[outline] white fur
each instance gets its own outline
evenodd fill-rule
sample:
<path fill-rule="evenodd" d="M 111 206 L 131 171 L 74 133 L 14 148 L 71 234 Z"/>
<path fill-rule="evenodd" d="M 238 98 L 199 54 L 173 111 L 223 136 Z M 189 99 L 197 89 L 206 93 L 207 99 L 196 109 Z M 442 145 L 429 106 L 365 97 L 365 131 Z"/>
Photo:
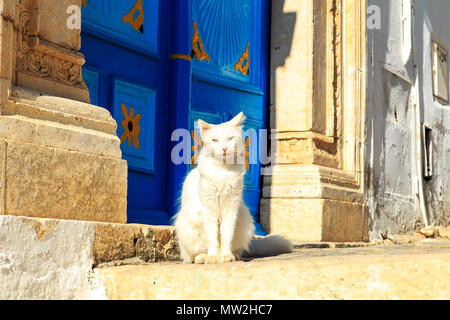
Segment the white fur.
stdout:
<path fill-rule="evenodd" d="M 233 261 L 240 258 L 244 250 L 252 254 L 252 250 L 249 245 L 254 234 L 254 226 L 252 217 L 243 200 L 244 176 L 246 172 L 244 161 L 244 142 L 242 138 L 242 124 L 245 120 L 245 116 L 242 112 L 233 119 L 228 122 L 218 125 L 211 125 L 201 120 L 198 121 L 200 128 L 200 134 L 202 141 L 202 148 L 198 161 L 198 166 L 187 175 L 182 190 L 181 207 L 175 218 L 175 226 L 183 261 L 187 263 L 216 263 Z M 284 243 L 266 244 L 269 254 L 276 252 L 290 252 L 290 243 L 286 246 L 286 239 Z M 254 254 L 261 255 L 265 249 L 255 243 L 253 247 L 258 248 Z"/>

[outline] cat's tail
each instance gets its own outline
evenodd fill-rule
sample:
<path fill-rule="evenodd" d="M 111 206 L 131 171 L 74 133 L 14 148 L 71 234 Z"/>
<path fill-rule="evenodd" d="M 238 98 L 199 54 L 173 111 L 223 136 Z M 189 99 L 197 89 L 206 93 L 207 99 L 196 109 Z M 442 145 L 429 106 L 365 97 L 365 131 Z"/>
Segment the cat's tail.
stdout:
<path fill-rule="evenodd" d="M 271 235 L 258 239 L 252 240 L 249 244 L 249 249 L 243 253 L 243 257 L 258 257 L 275 256 L 284 253 L 288 253 L 292 252 L 292 243 L 280 235 Z"/>

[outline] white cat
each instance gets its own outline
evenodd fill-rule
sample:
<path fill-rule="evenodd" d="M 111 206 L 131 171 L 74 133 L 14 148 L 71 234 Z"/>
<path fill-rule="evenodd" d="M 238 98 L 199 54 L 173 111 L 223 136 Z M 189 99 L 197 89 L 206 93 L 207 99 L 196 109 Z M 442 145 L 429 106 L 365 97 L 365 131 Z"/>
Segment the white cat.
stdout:
<path fill-rule="evenodd" d="M 286 252 L 291 252 L 291 243 L 287 240 L 280 236 L 270 236 L 257 240 L 252 240 L 255 228 L 252 217 L 243 200 L 244 176 L 246 172 L 244 158 L 245 148 L 242 133 L 242 125 L 246 118 L 242 111 L 233 120 L 215 126 L 198 119 L 202 144 L 197 167 L 188 174 L 183 185 L 181 200 L 181 207 L 175 218 L 175 226 L 183 261 L 187 263 L 215 263 L 230 262 L 240 258 L 243 253 L 255 256 L 262 256 L 275 255 Z"/>

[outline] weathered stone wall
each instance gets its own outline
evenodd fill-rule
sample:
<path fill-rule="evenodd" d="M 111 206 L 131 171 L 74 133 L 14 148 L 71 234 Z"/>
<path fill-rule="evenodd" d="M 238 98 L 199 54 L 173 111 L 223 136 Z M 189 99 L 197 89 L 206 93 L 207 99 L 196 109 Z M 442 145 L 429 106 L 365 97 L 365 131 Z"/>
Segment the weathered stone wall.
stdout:
<path fill-rule="evenodd" d="M 368 8 L 373 5 L 380 9 L 381 28 L 367 29 L 367 128 L 365 141 L 366 155 L 366 191 L 367 205 L 369 209 L 369 231 L 371 240 L 389 235 L 416 230 L 426 223 L 426 217 L 432 225 L 445 225 L 449 223 L 450 215 L 450 202 L 445 197 L 445 190 L 450 187 L 449 160 L 450 150 L 448 146 L 449 136 L 450 107 L 441 105 L 433 99 L 431 61 L 431 32 L 436 35 L 440 32 L 443 42 L 449 44 L 448 31 L 449 23 L 440 13 L 450 10 L 450 4 L 441 2 L 415 1 L 415 17 L 402 23 L 405 13 L 401 1 L 390 1 L 368 0 Z M 421 136 L 421 126 L 424 122 L 433 126 L 433 166 L 435 170 L 431 181 L 423 180 L 423 143 Z M 410 39 L 403 34 L 406 27 L 413 31 Z"/>
<path fill-rule="evenodd" d="M 386 1 L 368 0 L 368 6 L 374 5 L 381 9 L 380 14 L 381 22 L 380 29 L 367 29 L 367 61 L 368 65 L 367 96 L 367 112 L 366 161 L 367 171 L 371 173 L 366 177 L 367 191 L 367 199 L 370 215 L 369 221 L 370 237 L 374 239 L 382 235 L 391 234 L 412 230 L 420 225 L 421 216 L 414 189 L 414 184 L 417 180 L 416 157 L 414 153 L 415 129 L 415 110 L 410 101 L 410 95 L 414 78 L 413 62 L 411 58 L 406 61 L 402 60 L 402 1 Z"/>
<path fill-rule="evenodd" d="M 450 1 L 437 1 L 415 0 L 416 19 L 415 28 L 415 55 L 416 59 L 420 92 L 420 105 L 422 117 L 421 121 L 431 126 L 432 130 L 433 158 L 433 177 L 429 180 L 424 182 L 424 193 L 428 218 L 431 225 L 450 225 L 450 197 L 447 196 L 450 189 L 450 105 L 433 97 L 433 91 L 431 49 L 432 41 L 436 41 L 450 53 L 450 21 L 447 14 L 450 10 Z"/>

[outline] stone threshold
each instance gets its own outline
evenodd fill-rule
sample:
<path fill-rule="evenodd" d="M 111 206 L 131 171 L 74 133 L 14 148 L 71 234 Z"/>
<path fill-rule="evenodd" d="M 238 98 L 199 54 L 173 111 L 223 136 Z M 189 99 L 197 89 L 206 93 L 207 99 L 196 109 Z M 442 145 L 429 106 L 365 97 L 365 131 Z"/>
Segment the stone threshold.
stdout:
<path fill-rule="evenodd" d="M 156 293 L 159 298 L 162 291 L 157 290 L 151 293 L 139 292 L 146 289 L 146 279 L 175 275 L 171 285 L 176 286 L 186 279 L 177 278 L 187 271 L 191 282 L 192 271 L 201 270 L 210 270 L 204 276 L 211 280 L 217 272 L 223 276 L 232 273 L 238 269 L 242 271 L 241 277 L 234 278 L 240 283 L 248 278 L 253 278 L 256 266 L 261 277 L 273 274 L 298 277 L 311 271 L 306 270 L 300 271 L 296 269 L 315 259 L 337 259 L 336 264 L 344 266 L 351 259 L 362 257 L 371 261 L 371 257 L 388 255 L 394 257 L 400 253 L 414 254 L 420 252 L 427 254 L 431 251 L 443 253 L 442 259 L 448 261 L 448 251 L 450 247 L 449 239 L 435 238 L 428 238 L 418 235 L 393 237 L 377 243 L 316 243 L 312 242 L 294 243 L 294 252 L 276 257 L 256 258 L 248 258 L 234 263 L 210 266 L 181 263 L 174 227 L 168 226 L 157 226 L 40 218 L 5 215 L 0 215 L 0 299 L 69 299 L 130 298 L 135 294 L 126 290 L 122 292 L 108 293 L 111 287 L 108 279 L 126 285 L 119 279 L 130 276 L 137 281 L 142 276 L 145 281 L 136 288 L 139 298 L 154 298 Z M 267 284 L 267 290 L 259 287 L 259 293 L 264 295 L 251 295 L 247 297 L 273 297 L 268 293 L 274 281 L 270 278 L 251 282 L 256 288 Z M 442 264 L 423 268 L 432 273 L 449 271 Z M 433 260 L 437 255 L 423 256 L 417 261 Z M 185 292 L 178 297 L 192 298 L 196 295 Z M 294 271 L 289 275 L 283 275 L 285 267 Z M 304 297 L 294 294 L 280 295 L 287 298 L 292 297 Z M 237 291 L 224 297 L 237 297 Z M 446 230 L 440 230 L 439 234 L 443 236 Z M 197 295 L 210 298 L 215 295 Z"/>
<path fill-rule="evenodd" d="M 175 262 L 180 261 L 180 254 L 174 227 L 137 224 L 126 224 L 102 222 L 27 217 L 21 216 L 5 216 L 11 219 L 16 219 L 18 223 L 23 223 L 31 227 L 37 240 L 51 239 L 52 235 L 61 225 L 72 224 L 78 224 L 82 228 L 91 230 L 92 236 L 81 239 L 68 239 L 68 241 L 88 241 L 92 246 L 93 267 L 104 267 L 124 265 L 128 264 L 136 265 L 160 262 Z M 368 242 L 317 242 L 311 241 L 293 242 L 294 251 L 305 249 L 328 249 L 368 247 L 381 245 L 417 243 L 427 238 L 423 234 L 415 233 L 416 234 L 390 236 L 383 240 Z"/>
<path fill-rule="evenodd" d="M 119 265 L 94 269 L 94 275 L 98 297 L 115 300 L 119 299 L 218 299 L 222 300 L 247 299 L 425 299 L 450 299 L 450 279 L 448 275 L 448 263 L 450 256 L 450 243 L 448 239 L 426 239 L 420 242 L 400 245 L 377 245 L 366 247 L 295 249 L 293 253 L 272 257 L 247 259 L 230 263 L 210 265 L 185 264 L 177 262 L 165 262 L 137 265 Z"/>

